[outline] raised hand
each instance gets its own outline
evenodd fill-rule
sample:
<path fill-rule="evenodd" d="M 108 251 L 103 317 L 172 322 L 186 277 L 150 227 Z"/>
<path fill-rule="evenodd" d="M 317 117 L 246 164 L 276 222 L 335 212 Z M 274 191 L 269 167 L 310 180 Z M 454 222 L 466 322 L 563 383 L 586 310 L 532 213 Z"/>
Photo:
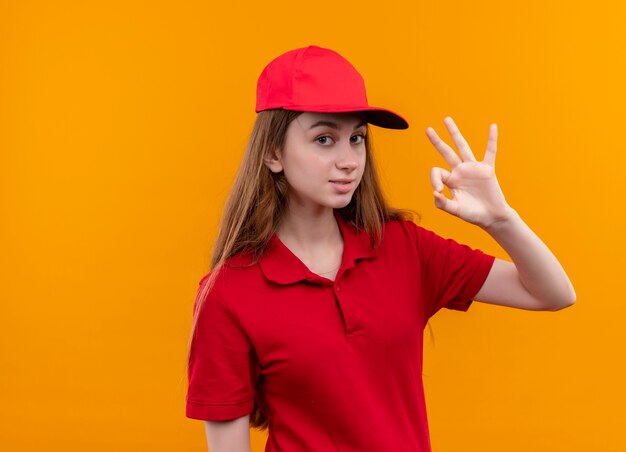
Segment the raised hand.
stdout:
<path fill-rule="evenodd" d="M 430 174 L 431 180 L 434 190 L 435 205 L 440 209 L 471 223 L 486 229 L 498 222 L 509 218 L 512 210 L 507 203 L 495 175 L 495 160 L 497 145 L 497 125 L 492 123 L 489 130 L 488 143 L 484 157 L 481 162 L 477 161 L 471 149 L 451 117 L 445 117 L 444 123 L 455 144 L 460 156 L 447 144 L 441 140 L 432 127 L 426 128 L 426 134 L 433 145 L 439 152 L 450 166 L 450 171 L 443 168 L 433 167 Z M 452 199 L 447 198 L 443 193 L 444 185 L 448 187 L 452 195 Z"/>

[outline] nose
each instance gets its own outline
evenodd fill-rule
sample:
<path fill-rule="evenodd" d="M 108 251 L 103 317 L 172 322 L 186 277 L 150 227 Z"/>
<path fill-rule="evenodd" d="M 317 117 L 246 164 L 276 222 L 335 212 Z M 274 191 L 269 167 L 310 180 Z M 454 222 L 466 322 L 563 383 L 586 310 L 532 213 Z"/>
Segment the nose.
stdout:
<path fill-rule="evenodd" d="M 352 145 L 348 142 L 342 145 L 340 151 L 337 156 L 336 165 L 339 169 L 344 169 L 352 171 L 358 167 L 358 161 L 356 152 Z"/>

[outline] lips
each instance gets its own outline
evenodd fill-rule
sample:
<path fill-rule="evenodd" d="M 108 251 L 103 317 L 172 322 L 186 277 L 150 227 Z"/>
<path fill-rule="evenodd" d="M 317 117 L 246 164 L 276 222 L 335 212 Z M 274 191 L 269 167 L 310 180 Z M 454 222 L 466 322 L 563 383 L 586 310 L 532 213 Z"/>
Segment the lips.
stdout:
<path fill-rule="evenodd" d="M 331 180 L 330 182 L 342 184 L 348 184 L 353 182 L 355 180 L 351 179 L 345 179 L 345 178 L 343 179 Z"/>
<path fill-rule="evenodd" d="M 354 180 L 348 179 L 339 179 L 337 180 L 333 180 L 329 181 L 332 185 L 336 193 L 345 194 L 352 192 L 353 188 L 353 184 Z"/>

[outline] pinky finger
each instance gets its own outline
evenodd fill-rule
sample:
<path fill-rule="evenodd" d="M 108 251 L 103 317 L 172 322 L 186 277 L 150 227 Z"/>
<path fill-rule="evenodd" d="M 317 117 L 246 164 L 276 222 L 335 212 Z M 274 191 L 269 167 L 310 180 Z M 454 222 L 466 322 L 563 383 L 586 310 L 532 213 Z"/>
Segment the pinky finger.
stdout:
<path fill-rule="evenodd" d="M 484 163 L 495 167 L 495 161 L 496 157 L 497 145 L 498 131 L 496 123 L 490 125 L 489 131 L 488 142 L 483 162 Z"/>

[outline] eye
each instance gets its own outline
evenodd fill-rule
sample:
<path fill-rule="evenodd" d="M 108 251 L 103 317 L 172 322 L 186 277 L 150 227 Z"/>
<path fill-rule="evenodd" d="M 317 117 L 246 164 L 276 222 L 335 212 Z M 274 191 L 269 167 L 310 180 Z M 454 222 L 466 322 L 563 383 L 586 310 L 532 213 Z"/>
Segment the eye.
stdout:
<path fill-rule="evenodd" d="M 318 144 L 326 145 L 330 143 L 331 137 L 329 136 L 321 136 L 317 138 L 316 137 L 316 142 L 320 143 Z"/>
<path fill-rule="evenodd" d="M 355 144 L 361 144 L 365 138 L 365 135 L 363 134 L 356 134 L 358 135 L 353 135 L 351 138 L 352 143 Z"/>

